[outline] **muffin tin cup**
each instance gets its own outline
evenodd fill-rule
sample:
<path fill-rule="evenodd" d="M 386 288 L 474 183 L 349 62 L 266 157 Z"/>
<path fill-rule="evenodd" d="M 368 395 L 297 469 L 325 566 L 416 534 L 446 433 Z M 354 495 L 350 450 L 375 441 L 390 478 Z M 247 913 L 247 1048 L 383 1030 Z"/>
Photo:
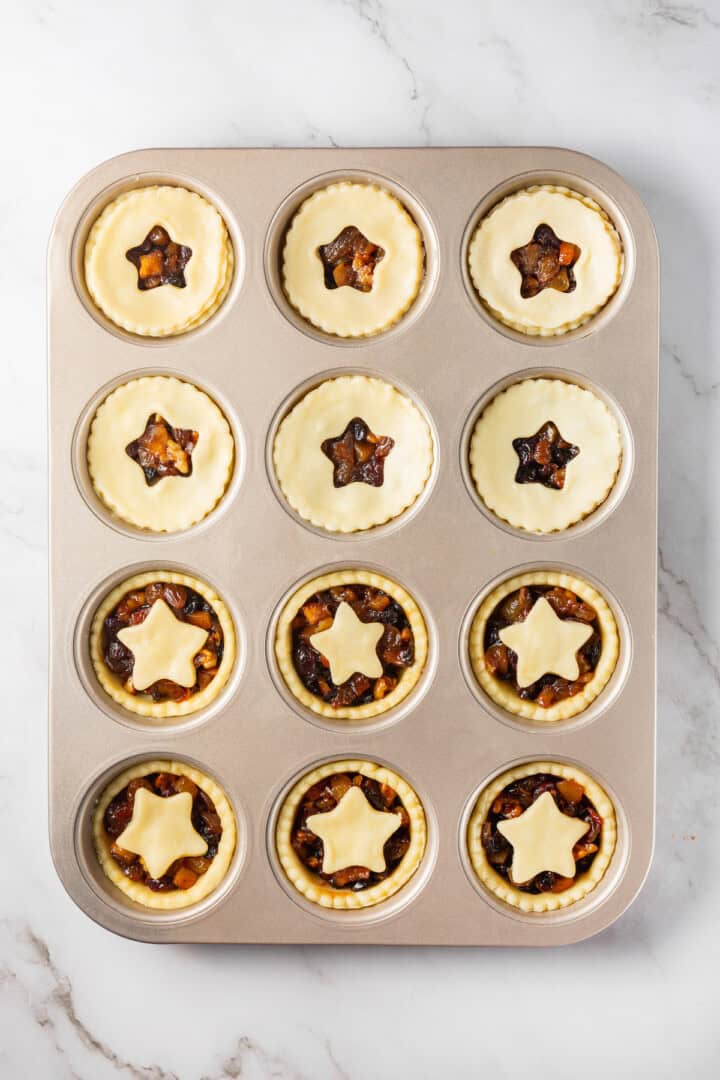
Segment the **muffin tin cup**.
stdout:
<path fill-rule="evenodd" d="M 653 228 L 636 193 L 605 165 L 574 152 L 552 149 L 377 149 L 350 150 L 146 150 L 110 160 L 81 180 L 59 212 L 50 246 L 48 271 L 51 501 L 50 843 L 58 875 L 79 908 L 108 929 L 142 941 L 556 946 L 589 937 L 618 919 L 640 888 L 650 865 L 654 823 L 658 265 Z M 412 397 L 431 424 L 436 460 L 428 486 L 414 505 L 383 527 L 341 537 L 309 526 L 293 513 L 273 479 L 272 437 L 280 418 L 299 395 L 329 376 L 351 373 L 378 375 Z M 623 436 L 623 469 L 607 501 L 578 526 L 542 538 L 513 529 L 482 508 L 467 470 L 467 442 L 476 411 L 498 390 L 520 378 L 551 375 L 589 387 L 611 406 Z M 423 679 L 395 709 L 364 724 L 323 719 L 287 697 L 277 679 L 271 646 L 278 605 L 299 583 L 325 570 L 366 567 L 397 581 L 415 597 L 428 627 L 429 655 Z M 575 187 L 607 208 L 624 241 L 626 264 L 624 282 L 605 310 L 566 337 L 539 340 L 513 333 L 491 318 L 467 283 L 466 248 L 476 217 L 509 191 L 538 182 Z M 83 461 L 87 430 L 96 404 L 116 385 L 142 374 L 170 374 L 205 388 L 229 418 L 238 449 L 235 474 L 224 498 L 206 519 L 182 533 L 157 535 L 127 527 L 99 506 Z M 619 622 L 621 654 L 614 677 L 588 711 L 568 721 L 536 726 L 501 714 L 473 685 L 466 645 L 468 621 L 486 590 L 528 565 L 571 570 L 599 587 Z M 222 307 L 196 331 L 156 341 L 119 332 L 94 309 L 82 282 L 82 250 L 89 228 L 106 203 L 125 189 L 159 182 L 189 186 L 216 204 L 228 224 L 237 260 L 234 281 Z M 486 781 L 518 761 L 575 761 L 610 792 L 619 819 L 618 846 L 603 881 L 587 899 L 561 912 L 528 916 L 488 896 L 469 870 L 463 837 L 470 808 Z M 387 763 L 416 789 L 428 819 L 428 849 L 413 878 L 396 895 L 363 912 L 328 911 L 302 900 L 278 868 L 272 836 L 280 799 L 289 784 L 320 763 L 347 758 Z M 287 305 L 278 276 L 282 237 L 293 211 L 312 190 L 340 179 L 368 179 L 398 194 L 424 233 L 427 278 L 414 304 L 395 326 L 375 336 L 347 342 L 311 328 Z M 97 866 L 88 830 L 93 806 L 104 785 L 128 764 L 159 756 L 187 760 L 218 779 L 237 814 L 238 848 L 232 869 L 216 892 L 196 906 L 166 915 L 124 901 Z M 186 571 L 213 586 L 229 608 L 238 636 L 238 659 L 226 689 L 205 711 L 159 722 L 125 712 L 100 689 L 88 657 L 88 633 L 95 609 L 110 587 L 148 568 Z"/>

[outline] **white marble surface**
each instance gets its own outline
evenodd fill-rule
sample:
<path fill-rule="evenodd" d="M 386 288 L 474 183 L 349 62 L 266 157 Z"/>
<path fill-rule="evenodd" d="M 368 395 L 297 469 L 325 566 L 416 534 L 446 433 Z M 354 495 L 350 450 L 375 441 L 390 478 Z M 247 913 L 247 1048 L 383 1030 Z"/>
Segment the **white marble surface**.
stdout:
<path fill-rule="evenodd" d="M 642 2 L 438 3 L 434 0 L 361 0 L 250 4 L 237 0 L 108 3 L 6 0 L 1 9 L 0 77 L 3 123 L 0 180 L 0 304 L 3 310 L 0 526 L 5 684 L 0 737 L 0 816 L 3 851 L 0 899 L 0 1077 L 98 1078 L 338 1078 L 523 1076 L 717 1076 L 718 850 L 718 699 L 720 644 L 716 454 L 713 442 L 720 426 L 720 360 L 715 344 L 720 232 L 718 211 L 720 3 Z M 143 145 L 344 144 L 556 144 L 581 149 L 608 161 L 642 192 L 657 225 L 664 256 L 661 553 L 659 814 L 657 856 L 646 888 L 632 909 L 609 931 L 588 943 L 557 952 L 148 947 L 119 940 L 92 924 L 69 901 L 52 872 L 46 840 L 45 767 L 46 590 L 43 261 L 45 241 L 56 206 L 76 178 L 101 159 Z M 335 59 L 333 50 L 346 50 L 354 71 Z"/>

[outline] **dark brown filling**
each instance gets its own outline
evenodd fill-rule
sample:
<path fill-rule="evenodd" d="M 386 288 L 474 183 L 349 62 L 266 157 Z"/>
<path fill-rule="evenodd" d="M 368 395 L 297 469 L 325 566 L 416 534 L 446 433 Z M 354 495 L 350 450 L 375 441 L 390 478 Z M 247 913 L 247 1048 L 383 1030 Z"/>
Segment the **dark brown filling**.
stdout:
<path fill-rule="evenodd" d="M 520 462 L 514 478 L 517 483 L 539 483 L 546 487 L 559 490 L 564 487 L 567 464 L 580 453 L 580 448 L 563 439 L 555 423 L 550 420 L 545 422 L 533 436 L 517 438 L 511 441 Z"/>
<path fill-rule="evenodd" d="M 126 251 L 126 258 L 136 267 L 138 274 L 138 289 L 144 291 L 168 284 L 181 288 L 186 286 L 184 270 L 192 255 L 191 248 L 175 243 L 164 228 L 156 224 L 149 232 L 141 244 Z"/>
<path fill-rule="evenodd" d="M 355 226 L 346 226 L 334 240 L 318 248 L 318 254 L 323 264 L 325 285 L 327 289 L 349 286 L 359 291 L 368 292 L 372 289 L 375 268 L 385 255 L 383 248 L 370 242 Z"/>
<path fill-rule="evenodd" d="M 322 451 L 334 465 L 333 486 L 339 488 L 355 482 L 362 482 L 375 487 L 383 486 L 384 480 L 384 468 L 385 460 L 394 446 L 394 440 L 387 436 L 376 436 L 362 418 L 354 417 L 348 424 L 344 432 L 339 437 L 324 440 L 321 445 Z"/>
<path fill-rule="evenodd" d="M 126 446 L 125 450 L 129 457 L 141 466 L 148 486 L 153 486 L 163 478 L 169 476 L 189 477 L 192 473 L 192 460 L 191 456 L 199 437 L 198 433 L 189 429 L 173 428 L 159 413 L 153 413 L 148 418 L 144 432 Z"/>
<path fill-rule="evenodd" d="M 513 592 L 500 601 L 488 620 L 485 631 L 485 663 L 488 671 L 496 678 L 509 683 L 520 698 L 530 700 L 545 708 L 579 693 L 592 678 L 599 661 L 602 647 L 600 625 L 595 609 L 570 590 L 546 585 L 529 585 Z M 501 641 L 499 635 L 502 628 L 525 620 L 537 600 L 543 595 L 561 619 L 581 622 L 592 626 L 593 633 L 576 654 L 579 670 L 578 678 L 571 681 L 551 673 L 544 675 L 528 687 L 519 687 L 517 680 L 517 654 Z"/>
<path fill-rule="evenodd" d="M 102 635 L 102 647 L 104 660 L 109 670 L 123 680 L 124 689 L 131 694 L 142 693 L 148 695 L 156 702 L 167 701 L 181 702 L 207 687 L 215 676 L 222 660 L 224 644 L 223 632 L 216 611 L 199 593 L 187 586 L 159 581 L 127 593 L 104 619 Z M 132 683 L 134 655 L 117 637 L 117 633 L 127 627 L 140 624 L 147 618 L 154 603 L 160 599 L 164 600 L 169 606 L 176 618 L 208 631 L 208 637 L 202 649 L 195 655 L 196 681 L 192 687 L 186 688 L 169 679 L 160 679 L 143 691 L 136 691 Z"/>
<path fill-rule="evenodd" d="M 578 875 L 589 870 L 598 852 L 602 833 L 603 820 L 585 793 L 585 789 L 579 782 L 549 774 L 538 773 L 515 781 L 506 786 L 493 802 L 481 832 L 481 841 L 488 860 L 496 872 L 522 891 L 535 894 L 546 892 L 562 893 L 574 884 Z M 587 822 L 589 829 L 575 845 L 573 851 L 576 866 L 574 877 L 566 878 L 552 871 L 543 871 L 524 883 L 513 882 L 510 875 L 513 859 L 513 847 L 496 828 L 499 822 L 519 817 L 526 810 L 547 790 L 551 793 L 562 814 Z"/>
<path fill-rule="evenodd" d="M 388 877 L 398 865 L 408 850 L 410 842 L 410 818 L 396 791 L 388 785 L 358 773 L 337 773 L 327 777 L 312 786 L 303 796 L 294 821 L 291 834 L 292 847 L 303 864 L 333 888 L 361 891 L 374 885 Z M 353 784 L 361 788 L 371 806 L 376 810 L 401 815 L 401 824 L 386 842 L 383 849 L 386 865 L 385 871 L 375 872 L 361 865 L 343 868 L 331 874 L 323 874 L 322 869 L 324 844 L 307 826 L 307 819 L 313 815 L 332 811 Z"/>
<path fill-rule="evenodd" d="M 308 691 L 334 707 L 357 706 L 382 699 L 397 686 L 403 671 L 414 663 L 414 636 L 407 617 L 401 605 L 382 590 L 370 586 L 353 584 L 335 587 L 315 593 L 304 603 L 291 624 L 293 662 L 299 678 Z M 327 660 L 312 644 L 312 635 L 331 627 L 338 607 L 343 602 L 349 603 L 360 621 L 380 623 L 384 628 L 376 650 L 383 669 L 382 677 L 371 678 L 361 673 L 355 673 L 339 686 L 333 682 Z"/>
<path fill-rule="evenodd" d="M 223 830 L 219 816 L 212 800 L 187 776 L 168 773 L 152 773 L 133 780 L 110 801 L 103 818 L 104 829 L 111 840 L 110 854 L 123 872 L 130 880 L 142 883 L 157 892 L 164 892 L 189 889 L 206 873 L 217 853 Z M 204 856 L 187 856 L 175 860 L 161 878 L 155 879 L 150 876 L 140 856 L 125 850 L 117 841 L 132 819 L 135 794 L 142 787 L 156 795 L 166 798 L 186 791 L 192 795 L 191 824 L 209 846 Z"/>
<path fill-rule="evenodd" d="M 523 276 L 520 291 L 522 299 L 534 297 L 548 287 L 564 293 L 572 292 L 576 286 L 573 267 L 581 255 L 581 249 L 575 244 L 560 240 L 548 224 L 540 224 L 536 229 L 531 241 L 525 245 L 512 251 L 510 257 L 513 263 Z"/>

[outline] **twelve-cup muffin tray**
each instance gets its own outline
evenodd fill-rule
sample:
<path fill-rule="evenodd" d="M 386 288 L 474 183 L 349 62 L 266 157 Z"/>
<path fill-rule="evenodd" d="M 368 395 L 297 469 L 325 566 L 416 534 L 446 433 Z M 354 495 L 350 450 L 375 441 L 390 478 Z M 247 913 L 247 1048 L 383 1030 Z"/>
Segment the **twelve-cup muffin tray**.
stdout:
<path fill-rule="evenodd" d="M 50 831 L 56 869 L 72 898 L 94 921 L 127 937 L 153 942 L 552 945 L 584 939 L 610 925 L 634 899 L 650 866 L 654 826 L 658 262 L 653 227 L 636 193 L 610 169 L 585 155 L 553 148 L 318 150 L 192 149 L 139 151 L 110 160 L 81 180 L 59 212 L 49 252 L 51 519 Z M 375 373 L 407 392 L 429 419 L 435 442 L 434 470 L 423 497 L 399 519 L 366 533 L 332 536 L 307 526 L 287 507 L 273 477 L 272 433 L 291 402 L 330 373 Z M 375 568 L 410 589 L 425 613 L 430 639 L 428 670 L 408 701 L 374 723 L 345 725 L 304 714 L 279 688 L 272 656 L 272 625 L 279 603 L 297 583 L 329 568 Z M 612 495 L 590 518 L 562 533 L 539 537 L 514 530 L 493 517 L 475 495 L 467 464 L 469 435 L 484 401 L 520 376 L 552 374 L 591 388 L 612 407 L 623 436 L 623 465 Z M 207 390 L 229 418 L 238 450 L 234 477 L 220 506 L 199 525 L 172 537 L 140 532 L 111 517 L 93 493 L 84 448 L 94 410 L 110 389 L 140 374 L 175 374 Z M 592 707 L 571 721 L 531 726 L 503 715 L 477 692 L 467 658 L 468 625 L 479 599 L 493 584 L 527 568 L 572 569 L 598 587 L 611 604 L 620 632 L 621 659 L 611 682 Z M 359 912 L 328 911 L 302 901 L 284 881 L 273 850 L 272 823 L 287 785 L 319 762 L 348 758 L 378 761 L 405 775 L 423 800 L 428 826 L 428 847 L 417 875 L 391 900 Z M 82 246 L 101 208 L 122 191 L 155 183 L 178 184 L 205 195 L 225 217 L 236 255 L 235 279 L 222 308 L 202 326 L 183 336 L 154 340 L 123 333 L 102 317 L 87 294 L 82 271 Z M 626 265 L 620 289 L 601 313 L 579 329 L 557 338 L 528 338 L 498 324 L 482 307 L 467 274 L 467 246 L 478 219 L 505 194 L 537 183 L 563 185 L 590 196 L 606 209 L 621 235 Z M 609 871 L 592 895 L 564 911 L 529 916 L 489 899 L 475 879 L 465 849 L 465 827 L 475 799 L 488 780 L 515 763 L 534 760 L 574 762 L 601 781 L 616 806 L 619 840 Z M 375 182 L 398 195 L 423 232 L 426 262 L 422 291 L 404 319 L 375 337 L 344 341 L 314 330 L 290 307 L 282 291 L 279 266 L 284 232 L 295 209 L 311 191 L 341 178 Z M 204 712 L 164 724 L 143 721 L 110 702 L 94 680 L 88 653 L 89 626 L 97 604 L 113 585 L 144 569 L 183 569 L 211 583 L 230 608 L 238 631 L 238 662 L 226 692 Z M 227 880 L 210 902 L 172 914 L 147 911 L 126 901 L 100 872 L 92 846 L 90 822 L 94 802 L 109 779 L 129 763 L 161 757 L 185 760 L 220 780 L 238 818 L 238 846 Z"/>

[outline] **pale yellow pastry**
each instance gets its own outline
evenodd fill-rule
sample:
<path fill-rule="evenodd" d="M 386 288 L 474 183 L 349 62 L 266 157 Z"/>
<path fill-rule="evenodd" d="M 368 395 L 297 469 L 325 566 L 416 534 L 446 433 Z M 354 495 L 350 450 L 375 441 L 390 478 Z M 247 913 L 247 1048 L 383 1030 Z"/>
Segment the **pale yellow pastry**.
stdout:
<path fill-rule="evenodd" d="M 546 336 L 562 334 L 583 324 L 605 305 L 618 288 L 623 273 L 623 252 L 619 235 L 607 215 L 595 201 L 567 188 L 545 185 L 522 190 L 505 198 L 482 219 L 470 243 L 468 258 L 471 277 L 483 303 L 497 319 L 524 334 Z M 522 275 L 510 256 L 534 241 L 536 228 L 548 225 L 558 240 L 579 249 L 571 266 L 574 283 L 568 292 L 553 287 L 545 287 L 535 295 L 521 296 Z"/>
<path fill-rule="evenodd" d="M 102 870 L 114 885 L 131 900 L 148 908 L 160 910 L 175 910 L 193 905 L 208 896 L 221 884 L 227 873 L 236 846 L 236 823 L 227 796 L 216 782 L 198 769 L 179 761 L 149 759 L 124 770 L 111 781 L 102 793 L 93 812 L 92 827 L 95 848 Z M 152 888 L 147 881 L 161 882 L 164 888 Z M 198 789 L 212 804 L 212 810 L 198 794 Z M 201 820 L 202 834 L 194 825 Z"/>
<path fill-rule="evenodd" d="M 590 391 L 556 378 L 529 379 L 513 384 L 494 398 L 479 417 L 471 437 L 469 459 L 472 477 L 478 493 L 489 509 L 514 527 L 537 533 L 560 531 L 584 519 L 606 499 L 615 484 L 622 460 L 622 443 L 618 423 L 604 402 Z M 537 435 L 551 421 L 563 440 L 573 446 L 573 456 L 563 468 L 562 486 L 558 488 L 540 479 L 520 481 L 521 450 L 516 443 Z"/>
<path fill-rule="evenodd" d="M 340 182 L 318 191 L 305 200 L 293 218 L 286 236 L 283 257 L 283 283 L 290 303 L 311 323 L 328 333 L 344 337 L 360 337 L 375 334 L 396 322 L 409 308 L 419 291 L 424 271 L 424 249 L 420 230 L 401 203 L 387 191 L 373 184 Z M 360 280 L 354 284 L 336 285 L 331 276 L 328 288 L 320 249 L 333 244 L 349 227 L 358 230 L 363 244 L 369 243 L 379 258 L 371 272 L 356 257 L 353 265 L 360 270 Z"/>
<path fill-rule="evenodd" d="M 427 833 L 425 815 L 419 798 L 407 781 L 390 769 L 365 760 L 340 760 L 321 765 L 304 776 L 290 791 L 283 802 L 276 826 L 275 839 L 277 855 L 283 870 L 296 890 L 309 900 L 325 908 L 352 910 L 371 907 L 393 896 L 413 877 L 424 855 Z M 313 813 L 314 806 L 308 792 L 317 785 L 323 790 L 322 811 Z M 318 850 L 317 841 L 322 841 L 322 863 L 316 871 L 301 855 L 312 857 Z"/>
<path fill-rule="evenodd" d="M 349 375 L 327 380 L 305 395 L 280 423 L 273 446 L 273 460 L 279 486 L 290 505 L 304 519 L 326 531 L 346 533 L 368 529 L 396 518 L 416 501 L 430 478 L 434 455 L 433 438 L 428 423 L 416 405 L 393 385 L 381 379 L 362 375 Z M 359 464 L 352 474 L 356 479 L 341 475 L 333 456 L 333 446 L 340 443 L 355 419 L 367 428 L 367 437 L 357 443 L 359 455 L 361 446 L 365 446 L 378 463 Z M 383 441 L 370 444 L 367 438 Z"/>
<path fill-rule="evenodd" d="M 152 719 L 166 719 L 190 714 L 211 705 L 227 683 L 235 663 L 236 641 L 234 626 L 226 605 L 205 582 L 185 574 L 156 570 L 131 577 L 112 590 L 101 603 L 93 619 L 90 635 L 90 655 L 98 682 L 109 696 L 129 712 Z"/>
<path fill-rule="evenodd" d="M 202 324 L 218 309 L 228 292 L 233 274 L 233 250 L 225 222 L 217 210 L 203 197 L 182 187 L 162 185 L 134 189 L 119 196 L 106 207 L 92 226 L 86 244 L 84 258 L 85 281 L 92 299 L 110 320 L 127 331 L 144 336 L 161 337 L 183 333 Z M 179 265 L 163 263 L 167 239 L 182 249 Z M 159 244 L 153 244 L 149 238 L 157 227 L 163 231 Z"/>
<path fill-rule="evenodd" d="M 482 602 L 470 626 L 469 651 L 472 668 L 480 686 L 497 705 L 516 716 L 534 721 L 551 722 L 568 719 L 584 711 L 604 689 L 614 672 L 619 654 L 619 638 L 615 619 L 605 599 L 587 581 L 566 572 L 532 571 L 512 577 L 493 590 Z M 520 696 L 519 689 L 531 692 L 531 697 Z"/>
<path fill-rule="evenodd" d="M 616 817 L 611 800 L 598 783 L 576 766 L 550 761 L 534 761 L 502 773 L 482 792 L 472 812 L 467 829 L 467 847 L 473 869 L 484 886 L 502 901 L 525 912 L 547 912 L 568 907 L 583 899 L 597 887 L 609 867 L 616 845 Z M 530 804 L 524 807 L 517 788 L 510 792 L 505 789 L 518 782 L 525 783 L 524 800 Z M 488 842 L 500 861 L 493 866 L 486 849 Z M 484 825 L 497 836 L 482 838 Z"/>
<path fill-rule="evenodd" d="M 334 719 L 367 720 L 389 711 L 403 701 L 418 683 L 427 662 L 428 644 L 426 625 L 418 605 L 408 592 L 395 582 L 375 572 L 347 569 L 319 576 L 307 582 L 290 597 L 284 605 L 277 623 L 274 646 L 279 671 L 290 692 L 303 705 L 318 715 Z M 392 625 L 386 616 L 392 604 Z"/>
<path fill-rule="evenodd" d="M 132 380 L 118 387 L 99 406 L 91 425 L 87 445 L 88 470 L 95 490 L 107 507 L 121 519 L 135 526 L 157 532 L 173 532 L 188 528 L 207 516 L 223 496 L 231 479 L 235 456 L 234 440 L 226 417 L 209 396 L 190 383 L 169 376 L 152 376 Z M 150 419 L 157 420 L 158 431 L 165 429 L 164 445 L 157 449 L 160 477 L 150 466 L 147 476 L 138 458 L 137 443 L 142 439 Z M 172 435 L 179 429 L 196 437 L 181 472 L 171 466 L 178 453 L 178 444 L 167 437 L 168 425 Z M 171 468 L 169 474 L 162 475 L 164 462 Z M 141 459 L 152 462 L 152 455 Z"/>

